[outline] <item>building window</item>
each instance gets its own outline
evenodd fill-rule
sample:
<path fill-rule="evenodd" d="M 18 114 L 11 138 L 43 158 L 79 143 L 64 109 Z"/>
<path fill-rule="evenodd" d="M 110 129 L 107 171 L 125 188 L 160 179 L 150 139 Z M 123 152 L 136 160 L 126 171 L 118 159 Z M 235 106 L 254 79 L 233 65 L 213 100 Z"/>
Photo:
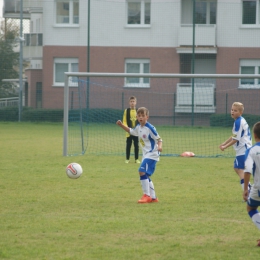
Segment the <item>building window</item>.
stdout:
<path fill-rule="evenodd" d="M 64 72 L 78 72 L 78 59 L 76 58 L 55 58 L 54 61 L 54 85 L 57 86 L 64 86 L 65 76 Z M 77 86 L 77 79 L 76 77 L 72 77 L 69 82 L 70 86 Z"/>
<path fill-rule="evenodd" d="M 150 13 L 151 5 L 150 0 L 143 0 L 139 1 L 133 0 L 128 0 L 127 3 L 127 25 L 144 26 L 150 25 L 150 21 L 151 17 Z"/>
<path fill-rule="evenodd" d="M 69 25 L 75 25 L 79 24 L 79 1 L 77 0 L 56 0 L 56 24 Z"/>
<path fill-rule="evenodd" d="M 260 60 L 241 60 L 240 63 L 240 73 L 243 74 L 251 74 L 260 75 Z M 239 87 L 242 88 L 251 88 L 249 89 L 256 88 L 260 88 L 260 79 L 258 78 L 241 78 L 240 81 Z"/>
<path fill-rule="evenodd" d="M 216 1 L 199 1 L 201 2 L 196 2 L 195 9 L 195 24 L 216 24 Z"/>
<path fill-rule="evenodd" d="M 138 74 L 150 73 L 150 63 L 149 59 L 126 59 L 125 64 L 125 72 L 128 73 L 140 73 Z M 150 78 L 138 78 L 128 77 L 130 78 L 125 78 L 125 87 L 130 87 L 145 88 L 149 88 L 150 86 Z"/>
<path fill-rule="evenodd" d="M 251 1 L 245 0 L 243 0 L 242 5 L 242 24 L 249 25 L 255 25 L 260 23 L 260 1 L 258 0 Z"/>

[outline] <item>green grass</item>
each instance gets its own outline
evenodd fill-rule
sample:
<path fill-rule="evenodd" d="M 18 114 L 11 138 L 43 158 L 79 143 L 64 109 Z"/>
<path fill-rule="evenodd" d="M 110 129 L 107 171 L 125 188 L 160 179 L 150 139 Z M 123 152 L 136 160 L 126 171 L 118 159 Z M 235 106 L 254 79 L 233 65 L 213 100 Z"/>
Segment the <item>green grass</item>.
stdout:
<path fill-rule="evenodd" d="M 76 157 L 62 157 L 62 124 L 0 123 L 1 166 L 0 179 L 0 259 L 56 259 L 165 259 L 200 259 L 258 259 L 260 250 L 256 245 L 256 240 L 260 238 L 260 233 L 246 214 L 246 204 L 242 202 L 242 192 L 239 181 L 232 168 L 233 158 L 196 158 L 162 157 L 152 178 L 160 203 L 139 205 L 137 201 L 142 194 L 137 170 L 138 166 L 131 162 L 127 166 L 124 162 L 124 156 L 100 156 L 89 154 Z M 72 161 L 80 162 L 84 171 L 81 177 L 75 180 L 69 179 L 65 173 L 65 166 Z"/>

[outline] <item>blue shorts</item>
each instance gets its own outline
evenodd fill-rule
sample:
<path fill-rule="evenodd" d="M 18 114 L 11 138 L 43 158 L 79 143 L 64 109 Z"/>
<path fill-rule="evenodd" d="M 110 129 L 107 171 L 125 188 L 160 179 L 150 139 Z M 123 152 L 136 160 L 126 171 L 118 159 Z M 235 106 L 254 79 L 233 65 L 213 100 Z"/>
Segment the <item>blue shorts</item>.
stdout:
<path fill-rule="evenodd" d="M 258 208 L 256 207 L 260 206 L 260 201 L 252 199 L 249 197 L 248 201 L 247 199 L 247 203 L 250 207 L 254 208 Z"/>
<path fill-rule="evenodd" d="M 147 158 L 143 160 L 139 168 L 139 172 L 141 172 L 145 173 L 145 174 L 150 176 L 154 173 L 155 169 L 155 168 L 157 161 L 151 159 L 147 159 Z"/>
<path fill-rule="evenodd" d="M 239 155 L 241 156 L 236 156 L 235 160 L 234 161 L 234 168 L 240 169 L 244 169 L 245 167 L 245 155 Z"/>

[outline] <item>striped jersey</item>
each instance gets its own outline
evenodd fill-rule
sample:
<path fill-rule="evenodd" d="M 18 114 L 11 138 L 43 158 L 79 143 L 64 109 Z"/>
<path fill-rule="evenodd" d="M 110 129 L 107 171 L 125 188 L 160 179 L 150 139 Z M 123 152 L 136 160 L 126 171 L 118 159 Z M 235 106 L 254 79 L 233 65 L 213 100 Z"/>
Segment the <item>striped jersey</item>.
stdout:
<path fill-rule="evenodd" d="M 258 200 L 260 201 L 260 142 L 258 142 L 246 151 L 245 156 L 245 168 L 244 172 L 248 172 L 253 175 L 254 183 L 251 189 L 250 193 L 250 197 L 253 199 Z"/>
<path fill-rule="evenodd" d="M 232 131 L 232 139 L 237 141 L 233 146 L 233 147 L 236 152 L 236 156 L 244 155 L 246 150 L 252 146 L 252 140 L 249 126 L 246 121 L 242 116 L 241 116 L 235 120 Z"/>
<path fill-rule="evenodd" d="M 139 137 L 139 141 L 142 147 L 143 155 L 143 159 L 147 158 L 159 161 L 159 156 L 160 154 L 158 150 L 158 147 L 157 143 L 161 138 L 157 132 L 155 127 L 151 124 L 148 122 L 142 127 L 139 123 L 134 129 L 130 128 L 130 134 Z"/>

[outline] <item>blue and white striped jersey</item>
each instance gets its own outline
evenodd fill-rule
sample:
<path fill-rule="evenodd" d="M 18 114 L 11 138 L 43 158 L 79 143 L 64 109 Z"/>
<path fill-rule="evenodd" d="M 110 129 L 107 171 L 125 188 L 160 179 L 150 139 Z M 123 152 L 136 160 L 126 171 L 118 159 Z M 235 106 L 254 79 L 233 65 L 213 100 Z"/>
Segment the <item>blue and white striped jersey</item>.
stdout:
<path fill-rule="evenodd" d="M 130 127 L 130 134 L 139 137 L 139 141 L 142 147 L 143 155 L 143 159 L 147 158 L 159 161 L 159 157 L 160 153 L 159 154 L 157 142 L 161 138 L 157 132 L 155 127 L 151 124 L 148 122 L 142 127 L 139 123 L 135 128 L 131 129 Z"/>
<path fill-rule="evenodd" d="M 252 140 L 249 126 L 246 121 L 241 115 L 240 117 L 239 117 L 235 120 L 232 131 L 232 139 L 237 140 L 237 141 L 233 146 L 233 147 L 236 152 L 236 156 L 243 155 L 245 154 L 246 149 L 250 148 L 252 145 Z"/>
<path fill-rule="evenodd" d="M 252 174 L 254 179 L 254 183 L 251 189 L 250 193 L 250 197 L 253 199 L 258 200 L 260 201 L 260 142 L 258 142 L 246 151 L 245 156 L 245 168 L 244 172 L 248 172 Z"/>

